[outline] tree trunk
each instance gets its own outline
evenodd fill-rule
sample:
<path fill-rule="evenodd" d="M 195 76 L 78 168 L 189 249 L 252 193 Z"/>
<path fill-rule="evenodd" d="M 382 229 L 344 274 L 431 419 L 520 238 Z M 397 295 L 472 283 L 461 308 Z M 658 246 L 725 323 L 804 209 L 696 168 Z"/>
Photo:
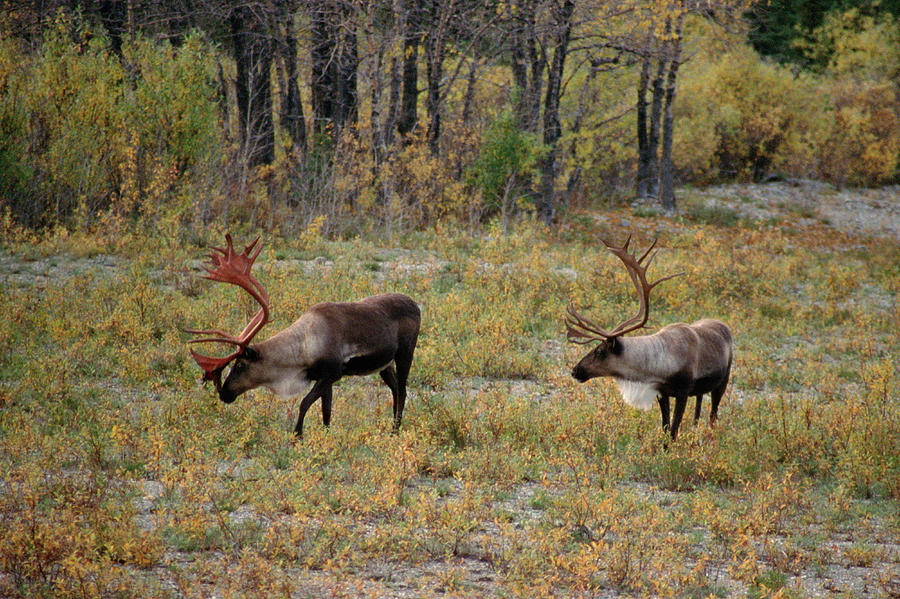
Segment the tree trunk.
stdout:
<path fill-rule="evenodd" d="M 660 199 L 663 207 L 668 211 L 674 211 L 676 207 L 674 192 L 674 167 L 672 161 L 672 150 L 674 130 L 673 107 L 676 94 L 677 73 L 680 65 L 681 43 L 682 29 L 685 17 L 684 12 L 677 17 L 674 34 L 674 38 L 670 41 L 671 54 L 666 82 L 665 103 L 665 110 L 663 122 L 662 154 L 660 160 Z"/>
<path fill-rule="evenodd" d="M 336 97 L 338 101 L 338 121 L 341 129 L 348 125 L 355 125 L 358 120 L 358 75 L 359 61 L 356 25 L 349 12 L 353 8 L 349 8 L 341 16 L 341 22 L 335 24 L 340 36 L 340 53 L 337 67 L 337 84 Z"/>
<path fill-rule="evenodd" d="M 664 44 L 657 59 L 657 67 L 655 75 L 652 81 L 652 97 L 649 128 L 646 151 L 647 160 L 646 165 L 646 174 L 647 188 L 646 197 L 658 197 L 658 181 L 659 175 L 658 154 L 664 91 L 663 83 L 667 61 L 665 44 Z"/>
<path fill-rule="evenodd" d="M 284 38 L 279 46 L 283 77 L 280 93 L 282 97 L 282 108 L 281 112 L 282 126 L 287 132 L 299 154 L 305 157 L 307 149 L 305 118 L 300 90 L 298 85 L 297 48 L 296 40 L 293 29 L 293 17 L 286 12 L 281 16 L 284 21 L 285 32 Z"/>
<path fill-rule="evenodd" d="M 236 90 L 241 147 L 249 168 L 270 163 L 274 160 L 274 129 L 272 111 L 270 78 L 272 61 L 272 46 L 270 37 L 266 34 L 264 25 L 258 19 L 240 6 L 232 12 L 229 18 L 231 29 L 233 54 L 237 68 Z"/>
<path fill-rule="evenodd" d="M 427 79 L 426 110 L 428 117 L 427 139 L 432 156 L 438 156 L 441 120 L 441 108 L 442 98 L 441 91 L 443 76 L 443 67 L 447 29 L 453 13 L 453 0 L 432 0 L 428 17 L 428 34 L 426 38 L 426 75 Z"/>
<path fill-rule="evenodd" d="M 311 29 L 312 33 L 310 99 L 313 113 L 313 130 L 316 135 L 321 135 L 333 129 L 336 113 L 336 100 L 334 96 L 336 85 L 333 63 L 337 48 L 327 3 L 313 2 L 311 10 Z"/>
<path fill-rule="evenodd" d="M 559 118 L 559 105 L 562 80 L 571 32 L 571 20 L 574 9 L 574 0 L 564 0 L 561 6 L 554 7 L 554 29 L 553 58 L 548 74 L 548 81 L 544 109 L 544 126 L 543 141 L 548 150 L 541 162 L 541 179 L 539 201 L 537 208 L 539 218 L 546 224 L 550 224 L 555 215 L 555 197 L 554 189 L 557 170 L 558 141 L 561 136 L 561 126 Z"/>
<path fill-rule="evenodd" d="M 418 0 L 404 0 L 403 46 L 404 52 L 402 74 L 402 94 L 400 112 L 397 122 L 397 128 L 399 133 L 404 136 L 412 132 L 417 123 L 418 81 L 418 60 L 419 26 L 421 20 L 418 15 Z"/>
<path fill-rule="evenodd" d="M 384 143 L 385 147 L 389 146 L 393 143 L 394 131 L 394 127 L 397 126 L 400 102 L 401 79 L 400 66 L 395 56 L 391 58 L 388 106 L 383 127 Z"/>
<path fill-rule="evenodd" d="M 563 202 L 566 207 L 570 204 L 572 196 L 578 186 L 583 169 L 578 159 L 577 152 L 580 139 L 579 134 L 583 125 L 585 117 L 588 112 L 588 99 L 590 90 L 603 62 L 616 62 L 618 58 L 602 61 L 592 59 L 590 69 L 582 85 L 577 111 L 570 132 L 572 140 L 569 150 L 570 159 L 574 165 L 567 180 Z"/>
<path fill-rule="evenodd" d="M 463 107 L 461 118 L 464 125 L 468 125 L 471 120 L 472 105 L 474 100 L 475 90 L 479 65 L 479 58 L 476 56 L 471 59 L 464 98 Z"/>
<path fill-rule="evenodd" d="M 638 198 L 646 197 L 648 193 L 648 184 L 650 156 L 648 138 L 647 107 L 647 100 L 646 96 L 649 86 L 649 77 L 651 61 L 649 55 L 643 57 L 638 89 L 637 107 L 637 126 L 638 160 L 636 186 L 636 194 Z"/>
<path fill-rule="evenodd" d="M 318 135 L 327 132 L 336 137 L 344 127 L 357 121 L 358 107 L 357 76 L 359 61 L 357 45 L 356 24 L 352 18 L 352 7 L 341 3 L 320 1 L 311 3 L 311 25 L 313 41 L 311 55 L 312 68 L 311 101 L 314 118 L 314 130 Z"/>
<path fill-rule="evenodd" d="M 533 1 L 523 3 L 510 17 L 512 32 L 510 37 L 511 43 L 511 68 L 517 91 L 515 110 L 518 123 L 522 130 L 534 133 L 539 132 L 540 118 L 540 101 L 544 69 L 546 65 L 546 55 L 542 47 L 538 48 L 538 38 L 536 28 L 536 7 Z"/>

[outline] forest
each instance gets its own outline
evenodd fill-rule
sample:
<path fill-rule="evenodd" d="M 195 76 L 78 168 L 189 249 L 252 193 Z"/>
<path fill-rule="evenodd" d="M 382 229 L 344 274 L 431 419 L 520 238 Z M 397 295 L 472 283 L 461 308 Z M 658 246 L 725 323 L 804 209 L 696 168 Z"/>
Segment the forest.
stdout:
<path fill-rule="evenodd" d="M 900 596 L 900 3 L 896 0 L 0 0 L 0 597 L 57 599 L 485 598 L 895 598 Z M 673 397 L 681 426 L 664 422 L 668 400 L 646 378 L 587 378 L 577 364 L 645 347 L 629 364 L 685 386 L 691 343 L 658 343 L 668 324 L 702 322 L 732 342 L 705 345 L 690 381 L 717 382 L 704 399 Z M 358 300 L 386 308 L 344 320 L 341 327 L 312 329 L 296 322 Z M 227 381 L 267 363 L 285 379 L 239 393 Z M 385 313 L 402 325 L 405 353 L 383 350 Z M 409 366 L 405 410 L 397 423 L 392 382 Z M 336 364 L 353 372 L 312 395 Z M 319 351 L 341 351 L 346 361 L 323 360 Z"/>
<path fill-rule="evenodd" d="M 530 213 L 549 225 L 572 207 L 651 197 L 668 210 L 676 209 L 674 186 L 807 177 L 841 186 L 877 186 L 897 182 L 900 151 L 900 32 L 897 2 L 749 2 L 745 0 L 624 2 L 536 0 L 497 3 L 456 0 L 372 2 L 66 1 L 51 2 L 7 2 L 0 13 L 0 178 L 3 213 L 22 227 L 103 227 L 104 220 L 175 222 L 191 227 L 238 222 L 290 234 L 318 221 L 327 234 L 351 234 L 368 228 L 410 230 L 447 218 L 473 229 L 492 219 Z"/>

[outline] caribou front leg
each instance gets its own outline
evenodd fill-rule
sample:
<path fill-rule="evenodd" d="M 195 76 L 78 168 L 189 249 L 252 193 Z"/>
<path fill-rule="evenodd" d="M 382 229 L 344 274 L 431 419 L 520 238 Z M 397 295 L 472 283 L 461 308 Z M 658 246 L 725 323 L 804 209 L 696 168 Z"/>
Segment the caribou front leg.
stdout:
<path fill-rule="evenodd" d="M 317 381 L 301 402 L 299 412 L 297 423 L 294 431 L 297 438 L 302 438 L 302 429 L 306 413 L 314 402 L 321 397 L 323 398 L 323 421 L 327 427 L 330 421 L 332 388 L 333 380 L 329 378 L 322 378 Z"/>

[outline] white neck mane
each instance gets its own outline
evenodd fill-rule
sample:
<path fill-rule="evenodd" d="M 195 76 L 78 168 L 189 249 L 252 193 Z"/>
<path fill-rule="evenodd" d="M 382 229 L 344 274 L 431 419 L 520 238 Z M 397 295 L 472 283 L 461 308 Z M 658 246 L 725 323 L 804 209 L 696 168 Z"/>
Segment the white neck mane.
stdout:
<path fill-rule="evenodd" d="M 654 407 L 658 392 L 652 385 L 645 383 L 616 378 L 615 380 L 619 388 L 625 402 L 632 407 L 645 411 L 651 410 Z"/>

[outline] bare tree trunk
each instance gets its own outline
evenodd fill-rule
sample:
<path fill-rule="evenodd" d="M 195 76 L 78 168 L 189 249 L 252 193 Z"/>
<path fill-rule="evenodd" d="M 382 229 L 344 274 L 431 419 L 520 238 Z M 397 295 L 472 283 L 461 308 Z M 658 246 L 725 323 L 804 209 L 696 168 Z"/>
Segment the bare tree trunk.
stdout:
<path fill-rule="evenodd" d="M 427 89 L 426 96 L 426 110 L 428 117 L 427 139 L 432 155 L 437 156 L 439 152 L 439 144 L 441 120 L 441 92 L 446 34 L 453 11 L 453 0 L 431 0 L 428 18 L 428 33 L 425 44 Z"/>
<path fill-rule="evenodd" d="M 373 175 L 377 177 L 380 167 L 383 154 L 384 144 L 384 134 L 381 128 L 382 124 L 381 119 L 381 100 L 383 88 L 383 82 L 382 71 L 385 48 L 384 42 L 379 44 L 375 57 L 375 62 L 371 76 L 372 83 L 370 93 L 373 160 Z"/>
<path fill-rule="evenodd" d="M 658 153 L 664 92 L 663 83 L 667 61 L 664 47 L 657 59 L 657 67 L 655 75 L 652 81 L 652 97 L 646 155 L 647 153 L 646 172 L 647 189 L 646 196 L 655 198 L 658 194 Z"/>
<path fill-rule="evenodd" d="M 541 182 L 537 210 L 539 217 L 544 223 L 550 225 L 555 215 L 555 179 L 557 172 L 558 141 L 561 136 L 561 126 L 559 118 L 559 106 L 563 73 L 570 40 L 574 0 L 564 0 L 561 6 L 554 7 L 554 29 L 553 57 L 548 76 L 548 81 L 544 109 L 544 128 L 543 141 L 548 150 L 541 162 Z"/>
<path fill-rule="evenodd" d="M 298 81 L 299 74 L 297 63 L 297 46 L 292 15 L 286 11 L 279 16 L 283 22 L 285 32 L 279 46 L 279 53 L 282 75 L 283 73 L 280 92 L 282 97 L 281 104 L 281 112 L 282 126 L 287 132 L 299 154 L 305 157 L 307 150 L 306 127 L 303 106 Z"/>
<path fill-rule="evenodd" d="M 511 68 L 518 95 L 515 108 L 518 122 L 521 129 L 533 133 L 538 133 L 540 122 L 540 102 L 544 70 L 547 65 L 543 46 L 539 46 L 539 41 L 536 29 L 536 3 L 528 0 L 521 5 L 510 15 L 511 25 Z"/>
<path fill-rule="evenodd" d="M 322 1 L 311 3 L 312 34 L 313 38 L 312 59 L 311 101 L 314 115 L 314 132 L 321 133 L 328 130 L 335 136 L 348 124 L 357 122 L 358 103 L 357 88 L 358 55 L 356 25 L 351 13 L 352 7 L 339 3 Z"/>
<path fill-rule="evenodd" d="M 358 76 L 359 60 L 356 24 L 350 12 L 353 8 L 347 8 L 340 16 L 340 22 L 336 23 L 340 38 L 340 50 L 337 73 L 337 84 L 338 116 L 341 129 L 348 125 L 355 125 L 358 121 Z"/>
<path fill-rule="evenodd" d="M 672 161 L 672 150 L 674 130 L 673 107 L 676 94 L 677 73 L 680 65 L 681 43 L 682 30 L 685 17 L 685 13 L 681 13 L 676 20 L 674 36 L 670 42 L 671 54 L 666 82 L 665 103 L 665 110 L 663 120 L 662 155 L 660 161 L 660 199 L 663 207 L 669 211 L 674 211 L 676 207 L 674 192 L 674 167 Z"/>
<path fill-rule="evenodd" d="M 241 145 L 249 168 L 274 161 L 274 129 L 272 111 L 270 78 L 272 61 L 272 46 L 270 37 L 266 34 L 264 25 L 255 15 L 238 6 L 229 17 L 233 44 L 232 49 L 237 68 L 236 92 L 241 140 Z"/>
<path fill-rule="evenodd" d="M 648 193 L 649 180 L 649 169 L 650 157 L 648 135 L 647 110 L 647 100 L 646 96 L 649 86 L 649 77 L 651 60 L 648 54 L 642 58 L 642 64 L 638 88 L 637 109 L 637 125 L 638 159 L 636 186 L 636 195 L 640 198 L 646 197 Z"/>
<path fill-rule="evenodd" d="M 382 120 L 383 94 L 385 90 L 384 59 L 390 45 L 394 43 L 398 33 L 398 28 L 396 19 L 388 32 L 380 32 L 376 20 L 376 11 L 370 11 L 366 23 L 366 37 L 370 45 L 367 53 L 376 55 L 369 78 L 372 82 L 370 89 L 372 144 L 372 165 L 371 174 L 376 193 L 376 201 L 379 206 L 383 206 L 387 195 L 383 182 L 387 180 L 382 174 L 382 166 L 388 155 L 388 145 L 393 135 L 392 131 L 395 121 L 396 103 L 399 92 L 399 77 L 396 57 L 392 57 L 388 71 L 389 81 L 388 103 L 386 111 L 387 116 Z"/>
<path fill-rule="evenodd" d="M 403 57 L 402 95 L 400 112 L 397 124 L 398 132 L 402 135 L 406 135 L 413 131 L 417 123 L 418 81 L 418 62 L 419 28 L 420 22 L 418 0 L 404 0 L 403 37 L 404 59 Z"/>
<path fill-rule="evenodd" d="M 584 123 L 584 119 L 588 111 L 588 98 L 591 87 L 603 63 L 614 63 L 618 61 L 618 57 L 603 60 L 595 59 L 591 60 L 590 69 L 581 89 L 578 107 L 570 132 L 572 136 L 572 140 L 569 151 L 570 158 L 574 164 L 567 181 L 563 202 L 566 207 L 570 204 L 571 198 L 579 183 L 582 172 L 582 168 L 577 159 L 577 151 L 579 140 L 578 136 Z"/>
<path fill-rule="evenodd" d="M 397 126 L 400 101 L 401 79 L 400 66 L 396 58 L 391 58 L 388 106 L 383 127 L 384 143 L 385 147 L 392 145 L 394 134 L 394 127 Z"/>
<path fill-rule="evenodd" d="M 479 58 L 476 56 L 471 59 L 469 72 L 467 78 L 466 91 L 464 95 L 464 100 L 462 113 L 461 117 L 463 124 L 468 125 L 471 119 L 472 104 L 474 100 L 475 88 L 477 81 L 477 77 L 479 65 Z"/>
<path fill-rule="evenodd" d="M 316 135 L 320 135 L 334 127 L 336 111 L 334 94 L 336 89 L 335 70 L 332 65 L 337 51 L 328 3 L 320 3 L 316 2 L 311 4 L 311 30 L 312 34 L 311 63 L 310 99 L 313 113 L 313 130 Z"/>

